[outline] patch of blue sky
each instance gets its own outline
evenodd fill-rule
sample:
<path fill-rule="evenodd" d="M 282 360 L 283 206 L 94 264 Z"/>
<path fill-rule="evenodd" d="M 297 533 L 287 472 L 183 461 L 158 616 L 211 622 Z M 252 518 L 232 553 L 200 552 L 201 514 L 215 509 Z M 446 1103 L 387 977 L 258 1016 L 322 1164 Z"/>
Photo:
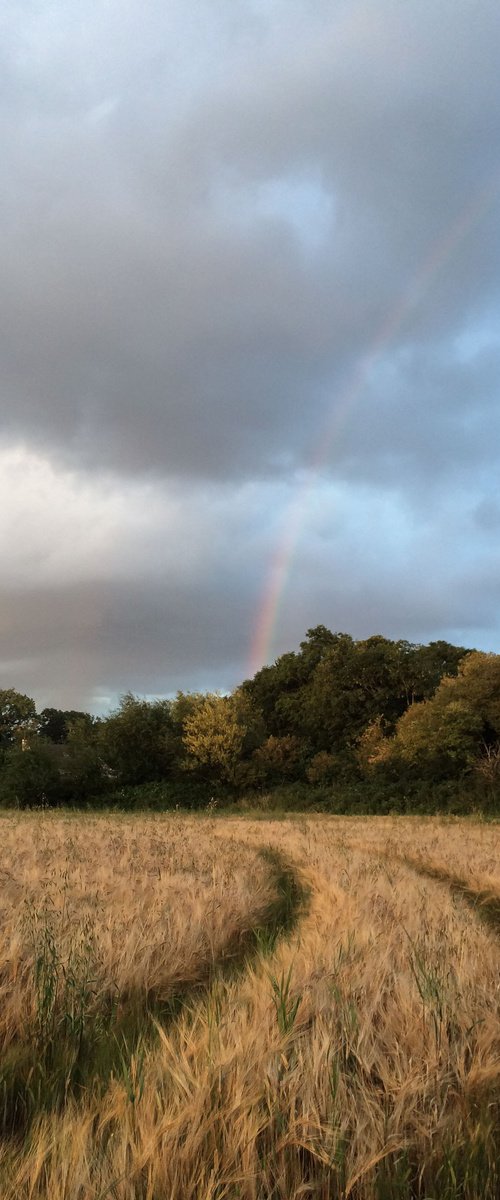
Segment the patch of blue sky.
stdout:
<path fill-rule="evenodd" d="M 484 352 L 493 349 L 499 350 L 500 342 L 500 315 L 497 309 L 494 313 L 484 318 L 478 323 L 467 325 L 456 337 L 454 347 L 457 361 L 465 364 L 471 362 Z"/>
<path fill-rule="evenodd" d="M 212 207 L 227 223 L 232 224 L 240 230 L 242 226 L 253 226 L 261 222 L 276 222 L 287 228 L 303 251 L 312 255 L 321 250 L 332 236 L 335 220 L 335 198 L 325 187 L 319 177 L 312 175 L 285 174 L 272 177 L 264 180 L 250 181 L 227 175 L 218 180 L 212 191 Z"/>

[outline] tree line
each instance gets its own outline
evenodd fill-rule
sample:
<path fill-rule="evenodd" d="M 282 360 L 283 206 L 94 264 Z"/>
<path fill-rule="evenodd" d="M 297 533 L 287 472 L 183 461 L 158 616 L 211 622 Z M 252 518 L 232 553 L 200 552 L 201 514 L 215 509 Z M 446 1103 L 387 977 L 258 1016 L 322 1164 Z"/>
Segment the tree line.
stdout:
<path fill-rule="evenodd" d="M 298 651 L 284 654 L 227 695 L 179 692 L 174 699 L 143 700 L 129 692 L 106 719 L 81 712 L 46 708 L 38 714 L 33 699 L 12 689 L 0 690 L 0 801 L 6 805 L 94 805 L 195 807 L 209 803 L 231 804 L 243 796 L 263 806 L 324 807 L 334 810 L 378 811 L 447 808 L 480 808 L 494 810 L 500 797 L 500 657 L 437 641 L 424 646 L 377 635 L 361 641 L 319 625 L 308 632 Z"/>

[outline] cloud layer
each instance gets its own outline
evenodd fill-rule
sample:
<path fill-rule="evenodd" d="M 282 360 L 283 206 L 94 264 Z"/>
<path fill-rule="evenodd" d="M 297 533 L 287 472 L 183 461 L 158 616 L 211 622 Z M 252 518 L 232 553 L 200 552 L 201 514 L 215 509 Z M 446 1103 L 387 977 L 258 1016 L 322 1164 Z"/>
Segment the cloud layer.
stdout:
<path fill-rule="evenodd" d="M 310 624 L 413 637 L 454 636 L 499 649 L 496 470 L 499 365 L 500 13 L 494 0 L 423 0 L 416 6 L 388 0 L 245 3 L 119 3 L 36 7 L 18 1 L 3 6 L 0 108 L 3 160 L 0 380 L 3 581 L 0 593 L 4 679 L 53 702 L 103 705 L 128 686 L 149 694 L 181 686 L 231 686 L 243 675 L 279 547 L 288 544 L 280 597 L 267 638 L 269 656 L 295 643 Z"/>

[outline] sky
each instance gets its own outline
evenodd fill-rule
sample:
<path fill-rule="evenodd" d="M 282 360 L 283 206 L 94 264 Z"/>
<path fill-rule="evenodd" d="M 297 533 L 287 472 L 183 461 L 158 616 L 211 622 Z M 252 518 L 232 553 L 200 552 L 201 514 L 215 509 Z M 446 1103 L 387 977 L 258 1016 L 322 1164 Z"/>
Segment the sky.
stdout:
<path fill-rule="evenodd" d="M 0 267 L 0 680 L 45 704 L 107 712 L 125 691 L 152 697 L 182 690 L 229 689 L 302 639 L 317 624 L 361 638 L 377 633 L 418 642 L 439 638 L 500 653 L 500 320 L 500 7 L 495 0 L 171 0 L 4 0 L 0 13 Z"/>

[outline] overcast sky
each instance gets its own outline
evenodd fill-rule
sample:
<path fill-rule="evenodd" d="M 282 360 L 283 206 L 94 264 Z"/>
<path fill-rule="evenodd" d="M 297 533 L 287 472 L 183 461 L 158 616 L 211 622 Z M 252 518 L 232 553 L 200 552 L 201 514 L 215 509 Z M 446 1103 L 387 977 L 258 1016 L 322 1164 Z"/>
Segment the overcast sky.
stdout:
<path fill-rule="evenodd" d="M 0 630 L 2 687 L 14 686 L 44 704 L 106 711 L 123 691 L 162 696 L 183 689 L 230 688 L 267 660 L 297 646 L 307 628 L 319 623 L 361 637 L 376 633 L 418 641 L 441 638 L 500 652 L 500 73 L 500 5 L 495 0 L 150 0 L 4 0 L 0 11 L 1 251 Z"/>

